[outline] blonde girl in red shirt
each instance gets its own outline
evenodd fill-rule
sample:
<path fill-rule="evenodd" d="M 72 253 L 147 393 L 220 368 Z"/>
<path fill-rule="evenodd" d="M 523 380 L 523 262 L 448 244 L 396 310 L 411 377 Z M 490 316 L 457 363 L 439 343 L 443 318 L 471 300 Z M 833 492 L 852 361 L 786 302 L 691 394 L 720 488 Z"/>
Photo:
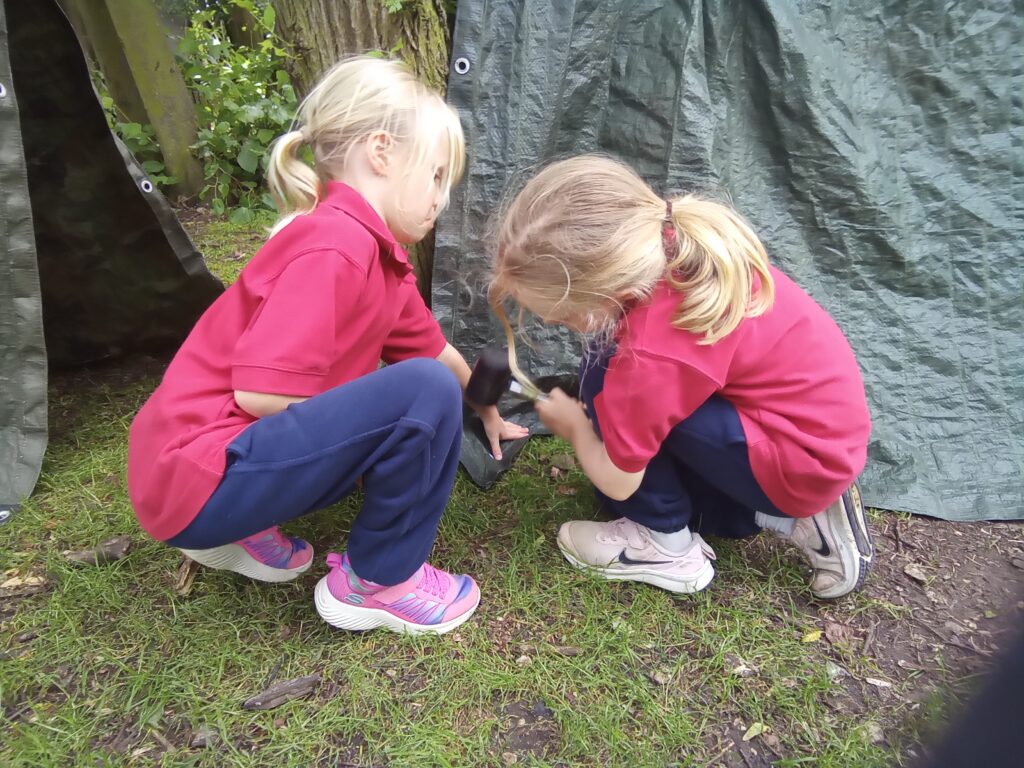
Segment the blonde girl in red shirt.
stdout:
<path fill-rule="evenodd" d="M 570 521 L 561 526 L 557 544 L 571 564 L 591 569 L 608 579 L 644 581 L 678 593 L 704 589 L 714 576 L 714 553 L 699 534 L 743 537 L 769 528 L 794 543 L 814 567 L 810 590 L 819 598 L 837 598 L 859 587 L 871 565 L 874 549 L 855 479 L 865 464 L 870 422 L 861 375 L 849 345 L 833 319 L 790 279 L 769 264 L 764 247 L 749 226 L 727 206 L 686 195 L 661 199 L 631 168 L 604 156 L 583 156 L 552 164 L 529 181 L 507 210 L 499 232 L 490 297 L 505 325 L 514 364 L 514 340 L 501 305 L 508 298 L 547 322 L 606 339 L 587 354 L 580 372 L 581 403 L 557 389 L 536 404 L 540 417 L 552 431 L 570 442 L 612 522 Z"/>
<path fill-rule="evenodd" d="M 403 245 L 419 242 L 433 226 L 464 166 L 464 141 L 456 113 L 398 62 L 357 56 L 332 67 L 302 104 L 296 128 L 276 141 L 269 165 L 269 184 L 283 214 L 271 237 L 222 296 L 204 313 L 172 361 L 160 385 L 136 416 L 129 435 L 128 490 L 140 524 L 155 538 L 179 548 L 199 563 L 271 582 L 294 580 L 312 565 L 312 548 L 304 540 L 283 535 L 277 525 L 331 505 L 353 491 L 361 477 L 365 498 L 351 526 L 346 552 L 327 555 L 330 571 L 315 588 L 316 609 L 330 624 L 353 631 L 381 627 L 404 632 L 447 632 L 470 617 L 479 602 L 479 589 L 470 576 L 450 574 L 426 563 L 458 466 L 462 427 L 462 391 L 470 375 L 463 357 L 447 341 L 419 294 Z M 524 430 L 503 421 L 493 407 L 478 409 L 496 455 L 500 439 L 522 437 Z M 313 168 L 301 158 L 309 150 Z"/>

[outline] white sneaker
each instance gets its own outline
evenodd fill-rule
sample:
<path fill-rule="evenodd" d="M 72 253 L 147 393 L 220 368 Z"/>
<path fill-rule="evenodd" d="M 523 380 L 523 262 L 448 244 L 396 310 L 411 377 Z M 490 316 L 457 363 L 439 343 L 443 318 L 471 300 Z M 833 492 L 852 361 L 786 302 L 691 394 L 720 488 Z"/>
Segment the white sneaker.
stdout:
<path fill-rule="evenodd" d="M 668 553 L 651 538 L 649 529 L 625 518 L 610 522 L 571 521 L 561 525 L 557 539 L 559 548 L 567 560 L 576 567 L 589 570 L 606 579 L 644 582 L 677 593 L 693 593 L 704 589 L 715 576 L 711 561 L 715 556 L 714 552 L 698 534 L 692 534 L 691 544 L 683 554 Z"/>
<path fill-rule="evenodd" d="M 840 498 L 825 510 L 810 517 L 796 519 L 792 532 L 787 538 L 800 549 L 814 570 L 810 586 L 814 596 L 823 599 L 836 599 L 860 588 L 872 565 L 874 548 L 858 486 L 855 482 Z"/>

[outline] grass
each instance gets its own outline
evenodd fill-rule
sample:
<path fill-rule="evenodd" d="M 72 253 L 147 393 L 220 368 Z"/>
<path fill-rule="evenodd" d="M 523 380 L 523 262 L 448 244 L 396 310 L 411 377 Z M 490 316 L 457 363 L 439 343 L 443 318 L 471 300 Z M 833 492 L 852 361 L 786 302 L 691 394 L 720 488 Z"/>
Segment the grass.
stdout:
<path fill-rule="evenodd" d="M 483 601 L 475 618 L 447 637 L 410 639 L 388 633 L 344 634 L 319 621 L 310 594 L 323 569 L 321 554 L 341 546 L 359 502 L 355 498 L 290 525 L 289 530 L 312 540 L 319 553 L 314 571 L 292 585 L 261 585 L 224 572 L 201 571 L 187 597 L 172 589 L 180 555 L 139 532 L 125 492 L 126 432 L 133 413 L 155 385 L 158 373 L 128 366 L 55 379 L 51 393 L 52 438 L 37 491 L 11 523 L 0 527 L 0 578 L 45 577 L 45 591 L 0 605 L 0 766 L 91 765 L 260 766 L 748 765 L 883 766 L 898 760 L 897 747 L 872 743 L 866 730 L 872 721 L 899 731 L 907 713 L 902 697 L 866 697 L 858 680 L 877 673 L 872 660 L 814 638 L 830 614 L 809 599 L 803 571 L 791 554 L 766 542 L 716 542 L 719 576 L 708 591 L 688 598 L 639 585 L 605 583 L 568 567 L 553 544 L 558 525 L 567 519 L 598 516 L 585 479 L 577 470 L 552 480 L 550 458 L 567 447 L 554 440 L 534 441 L 514 468 L 487 494 L 476 489 L 460 473 L 432 560 L 445 567 L 472 573 L 482 585 Z M 232 280 L 243 262 L 233 255 L 260 242 L 251 230 L 215 221 L 196 238 L 221 278 Z M 317 672 L 323 680 L 313 695 L 265 712 L 244 710 L 240 704 L 267 683 Z M 62 554 L 129 532 L 134 544 L 126 559 L 101 567 L 74 567 Z M 887 617 L 886 603 L 858 596 L 845 602 L 842 611 Z M 828 662 L 843 664 L 850 676 L 833 681 Z M 741 738 L 757 722 L 769 729 L 745 742 Z M 207 733 L 207 746 L 189 746 L 198 732 Z"/>

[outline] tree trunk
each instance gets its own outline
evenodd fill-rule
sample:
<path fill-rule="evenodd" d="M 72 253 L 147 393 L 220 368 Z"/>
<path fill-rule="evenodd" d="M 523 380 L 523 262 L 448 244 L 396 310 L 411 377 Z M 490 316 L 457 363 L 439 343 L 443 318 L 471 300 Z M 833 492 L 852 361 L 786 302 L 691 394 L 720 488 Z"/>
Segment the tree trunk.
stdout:
<path fill-rule="evenodd" d="M 309 92 L 323 73 L 342 57 L 379 50 L 405 61 L 422 80 L 443 94 L 446 88 L 449 52 L 449 27 L 443 0 L 404 0 L 399 11 L 392 13 L 387 10 L 384 0 L 271 0 L 276 12 L 276 32 L 291 46 L 293 54 L 289 73 L 300 98 Z M 420 292 L 430 302 L 434 241 L 432 232 L 426 239 L 410 250 L 410 256 L 415 268 Z"/>
<path fill-rule="evenodd" d="M 400 11 L 388 12 L 384 0 L 351 0 L 345 3 L 334 0 L 273 0 L 277 20 L 276 31 L 293 47 L 291 73 L 298 95 L 305 95 L 324 71 L 344 56 L 373 51 L 382 51 L 405 60 L 424 81 L 443 92 L 447 78 L 449 44 L 447 19 L 442 0 L 404 0 Z"/>
<path fill-rule="evenodd" d="M 69 5 L 74 7 L 73 20 L 77 18 L 82 25 L 98 64 L 103 72 L 112 98 L 120 111 L 132 121 L 151 124 L 157 137 L 168 173 L 179 179 L 175 189 L 179 194 L 189 196 L 197 194 L 202 185 L 202 168 L 191 154 L 190 146 L 197 141 L 197 127 L 194 103 L 175 60 L 166 31 L 151 0 L 70 0 Z"/>

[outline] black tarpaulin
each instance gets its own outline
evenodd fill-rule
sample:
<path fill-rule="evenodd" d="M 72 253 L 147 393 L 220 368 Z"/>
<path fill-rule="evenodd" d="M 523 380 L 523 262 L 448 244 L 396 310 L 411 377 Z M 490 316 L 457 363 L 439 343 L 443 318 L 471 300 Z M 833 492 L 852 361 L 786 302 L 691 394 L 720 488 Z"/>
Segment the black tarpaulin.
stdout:
<path fill-rule="evenodd" d="M 1024 300 L 1022 119 L 1024 14 L 1017 2 L 731 2 L 460 0 L 456 25 L 448 98 L 461 112 L 468 142 L 469 170 L 438 230 L 432 305 L 450 341 L 469 355 L 502 337 L 481 292 L 488 262 L 486 227 L 507 188 L 550 159 L 598 149 L 626 159 L 660 191 L 703 190 L 731 201 L 757 228 L 775 262 L 810 292 L 841 324 L 860 360 L 874 419 L 869 462 L 861 481 L 867 502 L 876 506 L 956 519 L 1024 517 Z M 571 376 L 576 370 L 580 344 L 560 331 L 531 328 L 535 347 L 521 356 L 536 375 Z M 497 469 L 475 456 L 484 481 Z"/>
<path fill-rule="evenodd" d="M 109 131 L 80 47 L 67 20 L 53 0 L 0 2 L 0 511 L 17 505 L 31 492 L 38 475 L 47 438 L 47 365 L 77 365 L 133 351 L 169 347 L 181 341 L 201 312 L 223 288 L 210 274 L 162 195 L 152 187 L 143 170 Z"/>

